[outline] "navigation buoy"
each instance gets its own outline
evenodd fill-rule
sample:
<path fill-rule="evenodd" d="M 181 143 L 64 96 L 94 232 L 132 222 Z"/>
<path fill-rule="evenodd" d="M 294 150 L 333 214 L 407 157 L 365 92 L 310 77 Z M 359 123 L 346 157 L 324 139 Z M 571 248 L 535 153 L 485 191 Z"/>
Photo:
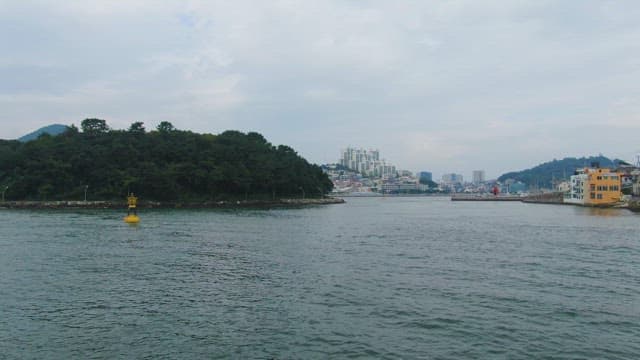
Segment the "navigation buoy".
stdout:
<path fill-rule="evenodd" d="M 128 204 L 128 212 L 126 217 L 124 217 L 124 221 L 127 223 L 131 224 L 135 224 L 140 222 L 140 218 L 137 215 L 137 196 L 136 198 L 132 192 L 127 198 Z"/>

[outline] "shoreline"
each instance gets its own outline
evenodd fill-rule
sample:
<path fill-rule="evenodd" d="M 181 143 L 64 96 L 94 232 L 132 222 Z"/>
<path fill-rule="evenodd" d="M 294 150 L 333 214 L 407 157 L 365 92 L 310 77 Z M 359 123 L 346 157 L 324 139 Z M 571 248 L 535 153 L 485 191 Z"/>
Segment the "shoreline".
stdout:
<path fill-rule="evenodd" d="M 179 208 L 190 209 L 222 209 L 245 208 L 272 208 L 301 207 L 321 205 L 341 204 L 346 202 L 341 198 L 325 197 L 327 198 L 295 199 L 254 200 L 220 201 L 190 202 L 173 202 L 141 201 L 137 204 L 139 209 L 175 209 Z M 6 201 L 0 204 L 0 209 L 127 209 L 127 201 Z"/>

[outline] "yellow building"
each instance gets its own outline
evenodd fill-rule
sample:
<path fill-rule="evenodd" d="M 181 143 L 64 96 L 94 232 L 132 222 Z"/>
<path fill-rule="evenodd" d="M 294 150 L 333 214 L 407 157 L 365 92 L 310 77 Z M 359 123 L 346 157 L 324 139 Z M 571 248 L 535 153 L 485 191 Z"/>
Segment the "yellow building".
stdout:
<path fill-rule="evenodd" d="M 571 176 L 570 186 L 570 190 L 565 197 L 565 202 L 591 206 L 608 205 L 618 203 L 621 199 L 621 178 L 618 173 L 607 168 L 586 168 L 578 170 L 576 175 Z"/>

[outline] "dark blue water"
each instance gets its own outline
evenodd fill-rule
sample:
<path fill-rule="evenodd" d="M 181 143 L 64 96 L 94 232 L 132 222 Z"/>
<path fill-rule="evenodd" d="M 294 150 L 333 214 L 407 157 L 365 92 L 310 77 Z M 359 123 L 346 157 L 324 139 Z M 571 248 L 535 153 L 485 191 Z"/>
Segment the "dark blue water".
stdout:
<path fill-rule="evenodd" d="M 133 227 L 122 223 L 123 211 L 0 211 L 0 358 L 279 358 L 351 358 L 516 359 L 520 358 L 595 359 L 640 359 L 640 216 L 623 210 L 598 210 L 575 207 L 510 203 L 464 203 L 435 198 L 355 198 L 342 205 L 297 209 L 223 211 L 159 210 L 141 212 L 142 224 Z"/>

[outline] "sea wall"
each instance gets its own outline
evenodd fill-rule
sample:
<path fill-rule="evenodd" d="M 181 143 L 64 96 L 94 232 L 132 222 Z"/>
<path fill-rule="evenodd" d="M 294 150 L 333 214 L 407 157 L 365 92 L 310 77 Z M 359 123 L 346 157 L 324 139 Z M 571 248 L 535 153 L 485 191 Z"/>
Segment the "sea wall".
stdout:
<path fill-rule="evenodd" d="M 559 192 L 555 192 L 551 193 L 545 193 L 530 195 L 522 199 L 523 202 L 528 203 L 532 203 L 555 204 L 566 204 L 563 200 L 563 193 Z"/>
<path fill-rule="evenodd" d="M 451 196 L 451 201 L 521 201 L 523 198 L 519 196 L 504 195 L 482 194 L 471 194 L 457 193 L 452 195 Z"/>

